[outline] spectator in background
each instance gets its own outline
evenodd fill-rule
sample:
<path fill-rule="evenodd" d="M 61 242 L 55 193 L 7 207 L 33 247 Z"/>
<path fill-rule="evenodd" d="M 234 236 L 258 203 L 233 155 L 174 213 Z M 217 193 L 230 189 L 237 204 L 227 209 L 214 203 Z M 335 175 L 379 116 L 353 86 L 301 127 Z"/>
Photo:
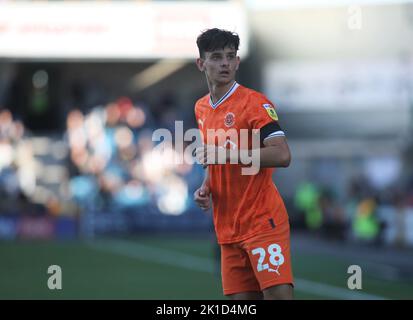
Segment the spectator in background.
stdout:
<path fill-rule="evenodd" d="M 378 220 L 376 216 L 377 203 L 376 199 L 370 197 L 361 200 L 358 205 L 355 214 L 354 218 L 352 222 L 352 226 L 353 234 L 356 240 L 366 243 L 374 243 L 378 238 L 380 230 L 380 225 Z"/>
<path fill-rule="evenodd" d="M 393 198 L 396 217 L 395 222 L 396 235 L 395 244 L 398 247 L 404 247 L 407 243 L 407 229 L 406 220 L 407 212 L 409 208 L 408 203 L 408 198 L 404 192 L 400 190 L 396 191 Z"/>
<path fill-rule="evenodd" d="M 320 197 L 320 193 L 317 186 L 309 182 L 302 182 L 297 189 L 294 200 L 294 204 L 299 213 L 299 216 L 304 217 L 304 223 L 307 229 L 314 231 L 319 230 L 322 225 L 323 221 L 323 215 L 321 210 L 319 201 Z"/>
<path fill-rule="evenodd" d="M 342 241 L 346 240 L 346 228 L 347 228 L 344 211 L 337 201 L 336 197 L 333 195 L 333 191 L 326 188 L 320 193 L 319 201 L 319 205 L 322 213 L 322 227 L 323 235 L 329 239 L 334 239 Z"/>
<path fill-rule="evenodd" d="M 49 213 L 47 209 L 44 205 L 38 203 L 34 203 L 31 198 L 35 191 L 36 185 L 36 166 L 32 146 L 30 142 L 24 139 L 25 133 L 25 127 L 21 121 L 13 119 L 12 113 L 7 109 L 0 109 L 0 206 L 0 213 L 7 214 L 7 213 L 22 214 L 39 214 L 41 215 Z"/>

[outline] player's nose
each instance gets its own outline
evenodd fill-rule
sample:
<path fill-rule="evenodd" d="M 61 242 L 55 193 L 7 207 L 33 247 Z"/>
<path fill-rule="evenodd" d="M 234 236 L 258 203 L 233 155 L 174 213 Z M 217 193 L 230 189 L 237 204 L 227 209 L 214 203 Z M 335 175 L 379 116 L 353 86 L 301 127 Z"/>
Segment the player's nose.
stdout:
<path fill-rule="evenodd" d="M 229 61 L 225 56 L 222 60 L 221 65 L 223 67 L 228 67 L 229 65 Z"/>

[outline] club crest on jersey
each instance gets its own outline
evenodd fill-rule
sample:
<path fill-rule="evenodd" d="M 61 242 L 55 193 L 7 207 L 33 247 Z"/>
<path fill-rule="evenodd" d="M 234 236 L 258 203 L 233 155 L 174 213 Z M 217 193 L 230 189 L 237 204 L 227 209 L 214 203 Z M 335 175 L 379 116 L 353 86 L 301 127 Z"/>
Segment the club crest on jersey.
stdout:
<path fill-rule="evenodd" d="M 275 121 L 279 120 L 278 119 L 278 116 L 274 108 L 271 104 L 263 104 L 263 106 L 266 110 L 269 116 Z"/>
<path fill-rule="evenodd" d="M 230 112 L 226 114 L 225 118 L 224 123 L 226 127 L 230 127 L 234 125 L 235 121 L 235 115 L 231 112 Z"/>

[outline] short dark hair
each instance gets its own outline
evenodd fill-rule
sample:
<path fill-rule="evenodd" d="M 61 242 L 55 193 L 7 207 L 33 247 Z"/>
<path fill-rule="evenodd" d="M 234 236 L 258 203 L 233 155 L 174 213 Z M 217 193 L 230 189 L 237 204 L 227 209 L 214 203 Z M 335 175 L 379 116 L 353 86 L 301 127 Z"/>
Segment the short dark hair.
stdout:
<path fill-rule="evenodd" d="M 229 47 L 233 48 L 237 51 L 239 47 L 240 40 L 238 34 L 233 32 L 221 29 L 216 28 L 212 28 L 204 31 L 198 36 L 197 40 L 197 44 L 199 51 L 200 57 L 205 58 L 205 52 L 210 52 L 219 49 L 224 49 L 225 47 Z"/>

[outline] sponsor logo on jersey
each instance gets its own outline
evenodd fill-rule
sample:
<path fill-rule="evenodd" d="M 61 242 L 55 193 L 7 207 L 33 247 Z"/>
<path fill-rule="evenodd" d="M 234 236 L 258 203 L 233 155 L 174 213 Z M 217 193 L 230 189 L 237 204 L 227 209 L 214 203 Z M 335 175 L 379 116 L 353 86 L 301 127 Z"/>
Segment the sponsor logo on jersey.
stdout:
<path fill-rule="evenodd" d="M 274 108 L 271 104 L 263 104 L 263 106 L 266 110 L 269 116 L 275 121 L 279 120 L 278 119 L 278 116 Z"/>

